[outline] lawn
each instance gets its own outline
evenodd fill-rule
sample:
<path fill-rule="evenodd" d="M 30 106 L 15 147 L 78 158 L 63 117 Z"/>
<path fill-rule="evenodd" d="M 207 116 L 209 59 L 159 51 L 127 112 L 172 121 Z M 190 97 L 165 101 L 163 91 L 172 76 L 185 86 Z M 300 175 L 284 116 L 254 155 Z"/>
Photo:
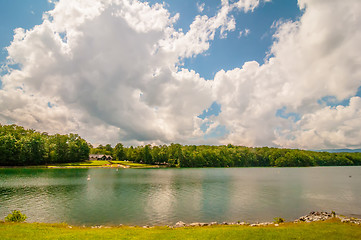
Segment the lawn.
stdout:
<path fill-rule="evenodd" d="M 111 163 L 116 164 L 120 164 L 125 166 L 129 166 L 131 168 L 157 168 L 160 166 L 156 165 L 144 164 L 131 162 L 129 161 L 111 161 Z"/>
<path fill-rule="evenodd" d="M 72 163 L 66 163 L 54 165 L 48 166 L 49 168 L 56 167 L 75 167 L 80 166 L 78 167 L 94 166 L 92 167 L 100 166 L 104 166 L 108 164 L 110 164 L 110 162 L 105 160 L 95 160 L 93 161 L 78 162 Z"/>
<path fill-rule="evenodd" d="M 22 223 L 0 223 L 0 239 L 4 240 L 7 239 L 158 239 L 240 239 L 335 239 L 361 239 L 361 226 L 347 223 L 342 223 L 337 220 L 322 222 L 305 223 L 291 224 L 293 223 L 282 224 L 278 227 L 272 226 L 261 227 L 239 226 L 238 225 L 226 226 L 193 227 L 179 228 L 174 229 L 166 227 L 145 228 L 137 227 L 90 228 L 78 227 L 71 227 L 65 224 Z"/>
<path fill-rule="evenodd" d="M 87 167 L 120 167 L 118 166 L 122 167 L 136 168 L 157 168 L 160 166 L 156 165 L 151 165 L 147 164 L 135 163 L 127 161 L 117 161 L 97 160 L 92 160 L 94 161 L 90 161 L 71 163 L 66 163 L 54 165 L 50 165 L 46 167 L 51 168 L 75 168 L 80 167 L 78 168 Z"/>

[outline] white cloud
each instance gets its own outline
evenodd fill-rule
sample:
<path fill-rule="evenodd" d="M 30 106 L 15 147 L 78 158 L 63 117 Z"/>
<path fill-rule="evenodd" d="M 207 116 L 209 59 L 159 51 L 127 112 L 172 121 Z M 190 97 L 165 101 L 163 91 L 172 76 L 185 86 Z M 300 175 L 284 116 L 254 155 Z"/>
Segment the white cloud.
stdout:
<path fill-rule="evenodd" d="M 205 3 L 201 3 L 197 2 L 197 6 L 198 12 L 202 13 L 204 11 Z"/>
<path fill-rule="evenodd" d="M 239 0 L 239 1 L 234 3 L 234 6 L 239 9 L 245 12 L 246 14 L 249 11 L 253 12 L 255 8 L 259 6 L 260 1 L 258 0 Z"/>
<path fill-rule="evenodd" d="M 246 36 L 248 36 L 250 33 L 250 29 L 247 29 L 246 27 L 244 34 Z"/>
<path fill-rule="evenodd" d="M 44 15 L 44 22 L 30 30 L 16 29 L 13 42 L 7 49 L 9 54 L 8 61 L 21 65 L 21 70 L 13 70 L 2 77 L 3 88 L 0 92 L 0 103 L 2 101 L 1 122 L 13 122 L 29 127 L 51 132 L 64 132 L 75 131 L 94 143 L 123 141 L 130 144 L 177 142 L 184 142 L 191 137 L 199 137 L 199 123 L 197 116 L 212 104 L 211 82 L 206 81 L 193 71 L 176 68 L 180 58 L 188 54 L 198 54 L 208 49 L 207 44 L 216 30 L 228 24 L 227 16 L 223 12 L 212 18 L 200 17 L 194 20 L 193 26 L 202 28 L 203 32 L 183 34 L 175 31 L 173 25 L 179 15 L 172 16 L 161 4 L 150 5 L 136 1 L 73 1 L 63 0 L 56 3 L 53 10 Z M 195 39 L 200 39 L 200 49 L 196 47 L 189 51 L 179 47 L 180 42 L 191 45 Z M 208 35 L 207 30 L 200 24 L 204 22 L 213 34 Z M 48 102 L 55 104 L 52 108 L 48 107 Z"/>
<path fill-rule="evenodd" d="M 239 37 L 245 36 L 245 37 L 249 35 L 250 33 L 250 29 L 247 29 L 247 28 L 239 32 Z"/>
<path fill-rule="evenodd" d="M 227 33 L 234 30 L 237 25 L 231 11 L 238 9 L 244 12 L 252 12 L 261 2 L 257 0 L 242 0 L 231 4 L 224 0 L 216 16 L 197 15 L 187 32 L 177 31 L 172 27 L 179 15 L 172 16 L 163 4 L 150 5 L 144 2 L 121 0 L 76 0 L 62 0 L 55 3 L 55 9 L 44 15 L 44 22 L 30 30 L 15 29 L 13 42 L 7 49 L 9 63 L 19 64 L 20 70 L 13 70 L 1 77 L 2 85 L 0 92 L 0 123 L 15 123 L 49 132 L 77 132 L 93 143 L 122 142 L 132 144 L 181 142 L 186 143 L 231 143 L 250 146 L 276 145 L 301 148 L 360 147 L 360 98 L 352 97 L 349 106 L 332 108 L 318 103 L 319 99 L 326 96 L 334 96 L 339 100 L 354 96 L 361 83 L 361 31 L 359 27 L 361 23 L 361 3 L 357 0 L 350 0 L 346 2 L 305 0 L 300 0 L 298 5 L 305 10 L 299 21 L 277 22 L 274 43 L 270 50 L 270 58 L 263 64 L 252 61 L 232 70 L 218 72 L 213 81 L 206 81 L 194 71 L 178 67 L 182 59 L 206 53 L 218 30 L 221 37 L 227 37 Z M 197 117 L 215 101 L 221 105 L 221 114 L 202 119 Z M 218 139 L 204 140 L 203 136 L 212 132 L 220 126 L 225 126 L 229 133 Z M 299 114 L 300 120 L 275 116 L 278 109 Z M 199 129 L 205 123 L 211 124 L 205 133 Z M 241 35 L 246 36 L 250 31 L 246 28 Z M 49 102 L 55 106 L 48 107 Z"/>
<path fill-rule="evenodd" d="M 357 123 L 359 118 L 354 99 L 346 109 L 354 109 L 354 114 L 346 115 L 347 111 L 342 107 L 330 109 L 319 104 L 317 100 L 326 96 L 334 96 L 340 100 L 353 96 L 361 84 L 361 63 L 360 52 L 361 32 L 358 26 L 361 24 L 361 17 L 357 14 L 361 9 L 361 4 L 357 1 L 350 1 L 345 4 L 340 2 L 316 1 L 300 1 L 300 6 L 305 7 L 305 13 L 298 22 L 285 22 L 279 25 L 271 51 L 273 57 L 261 67 L 255 62 L 246 63 L 242 69 L 236 69 L 225 72 L 221 71 L 216 76 L 214 90 L 216 99 L 222 106 L 222 111 L 218 118 L 219 123 L 227 126 L 230 133 L 224 143 L 230 142 L 238 144 L 262 146 L 276 144 L 289 147 L 321 148 L 355 146 L 360 147 L 359 141 L 355 141 L 355 136 L 361 137 Z M 285 119 L 276 116 L 277 110 L 284 107 L 290 112 L 296 112 L 303 118 L 295 124 L 291 118 Z M 317 116 L 322 113 L 328 114 L 327 125 Z M 333 116 L 338 115 L 344 116 L 337 121 Z"/>
<path fill-rule="evenodd" d="M 349 106 L 325 107 L 313 112 L 305 114 L 302 118 L 296 125 L 293 131 L 286 129 L 280 133 L 278 140 L 278 144 L 288 147 L 295 147 L 311 149 L 317 146 L 324 149 L 331 148 L 359 148 L 361 145 L 361 101 L 360 97 L 351 97 Z"/>
<path fill-rule="evenodd" d="M 215 34 L 218 29 L 220 30 L 220 37 L 223 38 L 227 37 L 227 32 L 235 30 L 235 21 L 234 17 L 229 14 L 233 8 L 227 0 L 223 0 L 222 5 L 220 9 L 215 16 L 209 17 L 206 15 L 200 15 L 196 16 L 193 22 L 191 23 L 189 31 L 187 33 L 179 32 L 175 32 L 173 29 L 169 31 L 168 37 L 164 41 L 160 41 L 160 47 L 167 51 L 177 53 L 177 55 L 181 57 L 186 58 L 192 57 L 202 53 L 209 49 L 210 45 L 210 41 L 214 40 Z"/>

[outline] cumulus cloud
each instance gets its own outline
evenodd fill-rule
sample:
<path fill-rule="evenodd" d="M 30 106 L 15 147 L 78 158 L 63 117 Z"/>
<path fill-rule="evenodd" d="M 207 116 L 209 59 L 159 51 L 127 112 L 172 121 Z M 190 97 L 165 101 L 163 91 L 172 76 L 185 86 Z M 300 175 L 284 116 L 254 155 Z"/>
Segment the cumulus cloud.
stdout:
<path fill-rule="evenodd" d="M 234 6 L 237 8 L 247 13 L 249 11 L 254 11 L 255 8 L 258 7 L 258 6 L 260 2 L 259 0 L 240 0 L 236 2 L 235 1 Z"/>
<path fill-rule="evenodd" d="M 7 49 L 9 54 L 8 58 L 9 64 L 19 64 L 20 70 L 12 70 L 2 77 L 3 88 L 0 93 L 0 100 L 3 104 L 2 122 L 9 123 L 13 122 L 38 129 L 59 132 L 77 131 L 92 142 L 112 142 L 123 141 L 127 143 L 138 144 L 151 142 L 158 143 L 181 142 L 193 137 L 199 137 L 198 129 L 200 123 L 197 116 L 212 104 L 211 82 L 206 81 L 193 71 L 177 68 L 179 60 L 184 57 L 201 53 L 209 49 L 209 41 L 213 39 L 215 31 L 219 28 L 224 32 L 231 29 L 226 2 L 215 17 L 197 16 L 192 25 L 191 30 L 185 34 L 174 30 L 173 25 L 179 15 L 171 16 L 162 3 L 152 5 L 137 1 L 75 1 L 63 0 L 55 3 L 55 8 L 44 15 L 44 22 L 30 30 L 15 29 L 13 42 Z"/>
<path fill-rule="evenodd" d="M 299 0 L 299 7 L 305 11 L 298 21 L 277 22 L 274 42 L 265 63 L 248 62 L 238 68 L 227 71 L 221 70 L 209 81 L 201 78 L 197 72 L 180 67 L 182 60 L 205 53 L 218 32 L 223 39 L 236 28 L 236 21 L 233 15 L 237 9 L 246 13 L 254 11 L 262 1 L 257 0 L 221 1 L 221 5 L 215 16 L 197 15 L 186 32 L 175 30 L 173 26 L 180 15 L 171 15 L 164 4 L 150 4 L 138 1 L 118 0 L 61 0 L 55 3 L 55 8 L 44 15 L 43 23 L 29 30 L 15 29 L 13 43 L 7 48 L 9 67 L 16 63 L 20 69 L 10 69 L 8 74 L 1 77 L 2 85 L 0 92 L 0 123 L 15 123 L 49 132 L 77 132 L 93 143 L 122 142 L 126 144 L 165 143 L 175 142 L 190 143 L 234 144 L 252 146 L 276 146 L 312 148 L 360 147 L 360 97 L 353 97 L 361 83 L 360 31 L 361 17 L 361 5 L 358 0 L 350 0 L 346 2 L 306 0 Z M 327 96 L 333 96 L 338 100 L 351 98 L 349 106 L 328 107 L 317 100 Z M 198 117 L 203 111 L 211 106 L 216 101 L 222 108 L 220 114 L 202 119 Z M 206 140 L 205 136 L 224 128 L 223 136 Z M 283 109 L 285 116 L 276 115 L 279 109 Z M 200 129 L 205 124 L 209 126 L 204 132 Z M 297 114 L 299 118 L 286 117 Z"/>
<path fill-rule="evenodd" d="M 295 124 L 295 127 L 292 132 L 290 129 L 285 129 L 281 132 L 277 141 L 279 145 L 290 147 L 295 147 L 311 149 L 318 145 L 321 148 L 359 148 L 361 144 L 360 136 L 361 136 L 361 97 L 352 97 L 348 106 L 344 106 L 340 105 L 336 107 L 325 107 L 313 112 L 305 114 L 300 121 Z"/>
<path fill-rule="evenodd" d="M 305 11 L 300 20 L 293 22 L 289 21 L 279 24 L 270 53 L 272 55 L 266 63 L 260 66 L 254 62 L 247 63 L 240 69 L 218 72 L 214 80 L 214 87 L 215 97 L 222 106 L 222 111 L 218 118 L 219 124 L 226 125 L 230 132 L 224 143 L 230 142 L 256 146 L 269 145 L 309 148 L 333 148 L 349 146 L 351 147 L 360 146 L 359 141 L 355 141 L 355 134 L 360 137 L 358 128 L 355 124 L 358 120 L 357 111 L 352 115 L 345 115 L 347 111 L 342 107 L 332 109 L 326 108 L 318 103 L 319 99 L 326 96 L 334 96 L 339 100 L 351 97 L 355 94 L 361 83 L 361 68 L 360 50 L 361 32 L 358 28 L 361 19 L 357 12 L 361 10 L 361 4 L 356 1 L 350 1 L 345 4 L 336 2 L 304 0 L 298 3 Z M 302 117 L 296 124 L 292 118 L 284 119 L 277 115 L 277 109 L 285 108 L 288 112 L 297 113 Z M 325 125 L 320 118 L 315 117 L 322 113 L 327 113 L 329 124 Z M 345 116 L 339 121 L 331 116 L 338 114 Z M 354 105 L 355 98 L 346 109 L 357 109 Z M 338 129 L 349 129 L 347 131 Z"/>

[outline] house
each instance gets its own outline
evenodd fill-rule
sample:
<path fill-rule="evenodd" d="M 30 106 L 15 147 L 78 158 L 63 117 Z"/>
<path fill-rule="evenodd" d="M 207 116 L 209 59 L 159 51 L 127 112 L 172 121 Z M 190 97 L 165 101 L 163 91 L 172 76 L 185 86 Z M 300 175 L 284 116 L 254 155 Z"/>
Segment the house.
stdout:
<path fill-rule="evenodd" d="M 113 160 L 112 156 L 103 154 L 90 154 L 89 156 L 89 160 Z"/>

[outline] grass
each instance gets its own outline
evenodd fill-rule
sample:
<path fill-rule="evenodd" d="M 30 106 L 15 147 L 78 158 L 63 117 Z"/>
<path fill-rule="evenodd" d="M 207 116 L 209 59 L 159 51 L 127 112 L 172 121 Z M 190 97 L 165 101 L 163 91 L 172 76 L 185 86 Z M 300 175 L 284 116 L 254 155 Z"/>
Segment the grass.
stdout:
<path fill-rule="evenodd" d="M 355 239 L 361 239 L 361 226 L 347 223 L 342 223 L 338 220 L 330 220 L 332 221 L 293 224 L 293 223 L 282 224 L 278 227 L 273 226 L 261 227 L 237 226 L 239 225 L 227 226 L 191 227 L 173 229 L 166 227 L 158 227 L 146 229 L 139 227 L 119 227 L 94 229 L 82 227 L 71 227 L 65 224 L 26 223 L 0 223 L 0 239 L 4 240 L 9 239 L 106 239 L 201 239 L 281 239 Z"/>
<path fill-rule="evenodd" d="M 111 161 L 111 163 L 124 165 L 125 166 L 129 166 L 131 168 L 157 168 L 160 166 L 156 165 L 144 164 L 131 162 L 127 161 Z"/>
<path fill-rule="evenodd" d="M 66 163 L 54 165 L 50 165 L 46 167 L 51 168 L 77 168 L 96 167 L 116 167 L 137 168 L 157 168 L 160 166 L 156 165 L 153 165 L 136 163 L 125 161 L 118 161 L 96 160 L 92 160 L 94 161 L 90 161 L 71 163 Z"/>
<path fill-rule="evenodd" d="M 110 164 L 110 162 L 105 160 L 95 160 L 93 161 L 78 162 L 72 163 L 66 163 L 54 165 L 48 166 L 49 168 L 56 167 L 84 167 L 91 166 L 89 167 L 103 166 L 107 166 L 105 165 Z"/>

